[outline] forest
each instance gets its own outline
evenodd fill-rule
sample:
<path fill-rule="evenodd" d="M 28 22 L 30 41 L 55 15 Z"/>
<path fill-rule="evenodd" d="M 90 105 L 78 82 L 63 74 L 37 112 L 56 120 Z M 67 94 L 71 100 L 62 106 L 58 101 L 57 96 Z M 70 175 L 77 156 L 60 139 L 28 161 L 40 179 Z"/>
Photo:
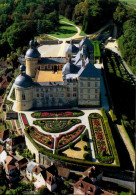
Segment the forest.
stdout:
<path fill-rule="evenodd" d="M 113 15 L 114 22 L 115 22 L 118 28 L 118 36 L 119 36 L 118 40 L 119 48 L 121 52 L 122 56 L 127 63 L 130 67 L 134 74 L 136 75 L 136 12 L 134 9 L 127 7 L 121 3 L 119 3 L 118 6 L 115 11 Z"/>
<path fill-rule="evenodd" d="M 134 71 L 136 71 L 136 43 L 136 35 L 135 31 L 136 27 L 136 12 L 132 9 L 119 2 L 118 0 L 55 0 L 1 0 L 0 3 L 0 58 L 5 59 L 10 56 L 14 54 L 14 57 L 19 54 L 21 50 L 25 51 L 27 46 L 29 42 L 34 36 L 44 33 L 52 33 L 58 30 L 60 25 L 59 18 L 60 14 L 64 16 L 70 20 L 73 20 L 76 25 L 82 26 L 82 30 L 87 34 L 92 33 L 96 31 L 105 24 L 112 19 L 119 28 L 119 47 L 126 62 L 131 66 Z"/>

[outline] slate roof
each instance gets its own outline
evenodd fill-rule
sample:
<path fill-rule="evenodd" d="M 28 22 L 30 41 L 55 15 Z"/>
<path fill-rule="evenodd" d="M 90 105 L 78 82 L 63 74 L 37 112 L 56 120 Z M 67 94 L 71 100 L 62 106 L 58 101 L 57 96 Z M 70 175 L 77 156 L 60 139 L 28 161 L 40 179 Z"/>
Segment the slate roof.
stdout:
<path fill-rule="evenodd" d="M 33 82 L 31 77 L 24 73 L 25 74 L 20 74 L 15 80 L 14 85 L 16 85 L 16 86 L 25 88 L 30 87 L 33 85 Z"/>
<path fill-rule="evenodd" d="M 65 75 L 66 74 L 73 73 L 74 74 L 78 72 L 80 68 L 78 67 L 72 63 L 71 59 L 69 59 L 69 60 L 64 66 L 62 70 L 63 74 Z"/>
<path fill-rule="evenodd" d="M 83 45 L 87 45 L 87 49 L 90 51 L 94 50 L 94 47 L 90 40 L 85 36 L 84 39 L 83 38 L 79 44 L 80 49 Z"/>
<path fill-rule="evenodd" d="M 64 57 L 53 57 L 51 58 L 40 58 L 42 59 L 38 62 L 41 64 L 65 64 L 66 62 L 66 58 Z"/>
<path fill-rule="evenodd" d="M 66 51 L 66 53 L 71 53 L 69 54 L 76 53 L 79 51 L 79 48 L 74 45 L 72 41 L 71 42 Z"/>
<path fill-rule="evenodd" d="M 26 53 L 25 57 L 28 58 L 39 58 L 41 55 L 37 49 L 38 48 L 29 48 Z"/>
<path fill-rule="evenodd" d="M 89 77 L 87 78 L 92 77 L 100 77 L 100 74 L 98 69 L 96 68 L 95 67 L 95 66 L 90 63 L 89 63 L 84 67 L 82 67 L 78 73 L 78 75 L 80 78 L 83 77 Z"/>

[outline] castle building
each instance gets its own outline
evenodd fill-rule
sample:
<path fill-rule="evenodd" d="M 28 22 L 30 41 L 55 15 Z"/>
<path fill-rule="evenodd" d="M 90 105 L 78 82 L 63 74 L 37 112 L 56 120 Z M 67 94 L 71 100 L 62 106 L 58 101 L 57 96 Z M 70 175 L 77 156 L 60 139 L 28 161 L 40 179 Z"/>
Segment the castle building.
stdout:
<path fill-rule="evenodd" d="M 25 111 L 34 108 L 46 107 L 55 106 L 59 107 L 64 106 L 90 106 L 100 106 L 100 69 L 97 69 L 94 65 L 94 49 L 93 45 L 87 37 L 86 37 L 79 43 L 79 47 L 77 47 L 71 42 L 66 51 L 66 57 L 46 57 L 42 58 L 36 46 L 34 41 L 30 41 L 30 47 L 27 51 L 25 57 L 26 62 L 26 66 L 21 65 L 20 69 L 21 73 L 16 79 L 14 83 L 16 101 L 15 99 L 15 108 L 20 111 Z"/>

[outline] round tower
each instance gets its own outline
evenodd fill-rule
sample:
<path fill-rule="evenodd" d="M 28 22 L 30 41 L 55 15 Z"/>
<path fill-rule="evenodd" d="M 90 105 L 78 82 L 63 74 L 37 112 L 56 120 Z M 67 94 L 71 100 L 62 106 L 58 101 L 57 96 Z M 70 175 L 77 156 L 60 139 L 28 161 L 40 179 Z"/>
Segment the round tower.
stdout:
<path fill-rule="evenodd" d="M 15 89 L 15 99 L 16 97 L 15 108 L 19 111 L 26 111 L 32 108 L 33 106 L 33 82 L 30 76 L 29 76 L 25 73 L 26 67 L 23 65 L 21 65 L 20 68 L 21 74 L 16 78 L 14 83 Z"/>
<path fill-rule="evenodd" d="M 29 43 L 30 48 L 28 49 L 25 56 L 26 64 L 26 74 L 32 77 L 33 78 L 35 77 L 37 68 L 38 61 L 40 58 L 41 57 L 39 52 L 36 47 L 35 44 L 34 40 L 31 40 Z"/>
<path fill-rule="evenodd" d="M 73 43 L 73 42 L 71 39 L 70 44 L 67 49 L 66 52 L 66 59 L 68 62 L 69 57 L 73 57 L 71 56 L 77 54 L 77 53 L 79 50 Z"/>

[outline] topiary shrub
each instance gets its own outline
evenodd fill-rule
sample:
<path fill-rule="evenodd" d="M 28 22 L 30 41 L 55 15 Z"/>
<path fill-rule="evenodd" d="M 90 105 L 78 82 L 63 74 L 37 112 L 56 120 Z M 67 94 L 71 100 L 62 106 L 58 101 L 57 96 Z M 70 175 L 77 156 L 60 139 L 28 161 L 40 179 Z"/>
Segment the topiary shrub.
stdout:
<path fill-rule="evenodd" d="M 61 155 L 62 153 L 63 152 L 59 149 L 57 149 L 56 152 L 56 154 Z"/>
<path fill-rule="evenodd" d="M 88 151 L 88 147 L 85 145 L 84 144 L 83 149 L 84 151 Z"/>
<path fill-rule="evenodd" d="M 90 154 L 88 153 L 84 153 L 83 156 L 84 159 L 87 160 L 91 160 L 92 159 Z"/>
<path fill-rule="evenodd" d="M 45 142 L 49 145 L 52 143 L 50 142 L 52 141 L 48 140 Z"/>
<path fill-rule="evenodd" d="M 74 147 L 74 143 L 70 142 L 68 145 L 70 149 L 73 149 Z"/>

